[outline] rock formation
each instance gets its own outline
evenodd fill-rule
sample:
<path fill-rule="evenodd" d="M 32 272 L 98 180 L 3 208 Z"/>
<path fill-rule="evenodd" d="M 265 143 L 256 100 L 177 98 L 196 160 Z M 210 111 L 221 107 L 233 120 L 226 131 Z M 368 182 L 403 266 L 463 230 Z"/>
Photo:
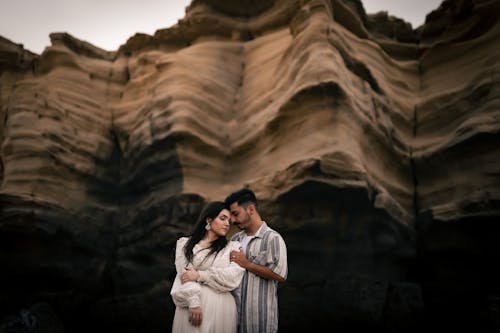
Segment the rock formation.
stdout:
<path fill-rule="evenodd" d="M 39 56 L 10 41 L 0 38 L 0 246 L 1 282 L 0 315 L 12 314 L 37 302 L 49 303 L 70 331 L 86 331 L 101 327 L 122 331 L 169 331 L 174 309 L 168 293 L 174 276 L 173 253 L 176 238 L 188 233 L 203 204 L 244 186 L 251 187 L 262 201 L 262 216 L 286 238 L 289 254 L 289 280 L 280 288 L 280 332 L 308 329 L 312 322 L 345 331 L 362 328 L 378 331 L 429 329 L 431 320 L 444 327 L 473 328 L 479 325 L 499 329 L 499 275 L 494 271 L 500 252 L 496 239 L 499 234 L 500 196 L 500 105 L 499 0 L 444 1 L 416 31 L 408 23 L 383 13 L 366 15 L 360 0 L 274 0 L 244 1 L 194 0 L 176 26 L 158 31 L 152 36 L 137 33 L 115 52 L 107 52 L 62 32 L 51 34 L 52 45 Z"/>

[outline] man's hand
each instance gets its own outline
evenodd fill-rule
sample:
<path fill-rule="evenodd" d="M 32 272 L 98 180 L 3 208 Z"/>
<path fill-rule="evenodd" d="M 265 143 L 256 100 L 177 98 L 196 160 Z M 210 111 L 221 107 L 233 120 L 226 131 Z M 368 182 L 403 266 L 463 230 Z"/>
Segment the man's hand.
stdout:
<path fill-rule="evenodd" d="M 201 325 L 202 319 L 202 311 L 201 307 L 195 307 L 193 308 L 189 308 L 189 321 L 193 326 L 197 326 Z"/>
<path fill-rule="evenodd" d="M 230 261 L 237 263 L 237 264 L 243 268 L 248 269 L 249 264 L 251 263 L 246 257 L 242 249 L 241 249 L 238 251 L 234 250 L 230 252 Z"/>
<path fill-rule="evenodd" d="M 266 279 L 275 280 L 279 282 L 283 282 L 286 280 L 278 274 L 273 271 L 269 268 L 265 266 L 257 264 L 247 259 L 242 249 L 238 251 L 231 251 L 230 256 L 230 261 L 234 262 L 243 268 L 261 277 Z"/>
<path fill-rule="evenodd" d="M 184 283 L 192 281 L 192 282 L 196 282 L 199 277 L 199 273 L 197 271 L 190 267 L 186 267 L 185 270 L 186 270 L 181 276 L 181 283 L 184 284 Z"/>

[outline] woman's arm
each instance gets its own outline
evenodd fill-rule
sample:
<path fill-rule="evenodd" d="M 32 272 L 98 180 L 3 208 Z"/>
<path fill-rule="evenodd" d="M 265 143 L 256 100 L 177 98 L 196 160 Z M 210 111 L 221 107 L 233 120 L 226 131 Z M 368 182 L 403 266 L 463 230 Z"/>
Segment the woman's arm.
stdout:
<path fill-rule="evenodd" d="M 184 246 L 188 238 L 180 238 L 177 242 L 176 247 L 175 260 L 175 264 L 177 273 L 170 293 L 175 305 L 181 307 L 187 307 L 192 308 L 199 307 L 201 303 L 200 298 L 201 286 L 195 282 L 181 283 L 181 277 L 185 270 L 187 262 L 185 258 L 184 251 Z"/>
<path fill-rule="evenodd" d="M 181 277 L 183 281 L 197 281 L 206 285 L 218 291 L 223 292 L 234 290 L 235 288 L 239 286 L 245 270 L 237 264 L 230 261 L 229 256 L 230 252 L 239 248 L 239 243 L 235 242 L 229 242 L 226 249 L 222 250 L 225 252 L 217 254 L 216 262 L 219 264 L 213 266 L 206 270 L 202 271 L 189 270 Z"/>
<path fill-rule="evenodd" d="M 177 240 L 176 244 L 175 257 L 175 269 L 176 267 L 177 274 L 182 274 L 188 263 L 184 253 L 184 247 L 188 240 L 188 238 L 186 237 L 182 237 Z"/>

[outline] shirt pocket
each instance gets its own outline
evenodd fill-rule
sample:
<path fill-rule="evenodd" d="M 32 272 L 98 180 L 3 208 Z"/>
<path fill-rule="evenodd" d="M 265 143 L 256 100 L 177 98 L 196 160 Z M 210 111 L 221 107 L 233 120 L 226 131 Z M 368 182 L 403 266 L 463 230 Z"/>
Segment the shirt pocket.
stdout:
<path fill-rule="evenodd" d="M 260 265 L 266 265 L 267 261 L 267 257 L 268 255 L 267 251 L 263 250 L 265 251 L 250 251 L 249 256 L 249 260 Z"/>

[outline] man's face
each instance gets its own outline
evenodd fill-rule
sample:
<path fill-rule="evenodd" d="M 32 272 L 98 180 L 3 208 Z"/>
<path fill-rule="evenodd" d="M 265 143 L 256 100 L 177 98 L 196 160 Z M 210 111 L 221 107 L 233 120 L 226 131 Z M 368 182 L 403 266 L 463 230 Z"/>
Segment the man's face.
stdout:
<path fill-rule="evenodd" d="M 231 218 L 231 222 L 237 226 L 240 230 L 246 229 L 250 225 L 251 219 L 251 218 L 248 212 L 248 208 L 244 206 L 240 206 L 237 202 L 235 202 L 230 205 Z"/>

